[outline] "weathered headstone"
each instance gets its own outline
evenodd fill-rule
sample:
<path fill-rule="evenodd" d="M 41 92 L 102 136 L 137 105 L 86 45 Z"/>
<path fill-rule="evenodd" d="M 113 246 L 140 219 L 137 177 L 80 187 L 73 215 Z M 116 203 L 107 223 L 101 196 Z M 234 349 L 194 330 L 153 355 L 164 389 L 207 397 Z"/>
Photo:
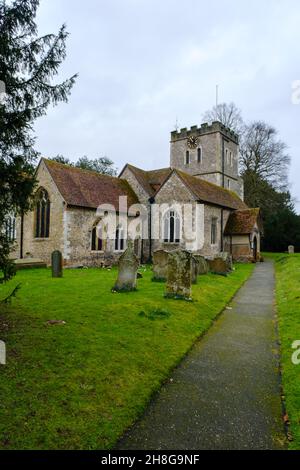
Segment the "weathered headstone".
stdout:
<path fill-rule="evenodd" d="M 295 252 L 295 247 L 292 245 L 291 244 L 288 248 L 288 253 L 290 254 L 294 254 Z"/>
<path fill-rule="evenodd" d="M 53 252 L 51 257 L 52 275 L 53 278 L 59 278 L 63 277 L 63 264 L 62 253 L 59 251 L 57 250 Z"/>
<path fill-rule="evenodd" d="M 167 283 L 165 297 L 177 299 L 192 300 L 192 291 L 191 287 L 192 281 L 192 255 L 190 252 L 183 250 L 177 250 L 169 253 L 168 258 Z"/>
<path fill-rule="evenodd" d="M 136 290 L 137 278 L 137 272 L 139 265 L 139 261 L 137 257 L 134 252 L 132 241 L 128 241 L 128 245 L 126 250 L 121 256 L 119 260 L 118 267 L 118 277 L 115 285 L 112 291 L 123 292 L 128 292 Z"/>
<path fill-rule="evenodd" d="M 221 252 L 220 255 L 224 260 L 226 264 L 227 268 L 227 272 L 232 272 L 233 270 L 233 262 L 232 255 L 230 253 L 226 252 Z"/>
<path fill-rule="evenodd" d="M 209 268 L 208 264 L 206 260 L 203 256 L 199 255 L 195 254 L 197 255 L 193 255 L 196 260 L 197 260 L 198 274 L 199 275 L 204 275 L 208 273 L 209 272 Z"/>
<path fill-rule="evenodd" d="M 223 257 L 221 256 L 216 256 L 215 258 L 208 260 L 208 262 L 210 270 L 213 274 L 226 275 L 227 275 L 228 271 L 227 264 Z"/>
<path fill-rule="evenodd" d="M 198 261 L 196 257 L 192 255 L 191 265 L 192 275 L 192 284 L 197 284 L 198 270 Z"/>
<path fill-rule="evenodd" d="M 167 280 L 168 260 L 168 254 L 170 253 L 164 250 L 159 250 L 153 253 L 153 276 L 152 280 L 156 282 L 164 282 Z"/>

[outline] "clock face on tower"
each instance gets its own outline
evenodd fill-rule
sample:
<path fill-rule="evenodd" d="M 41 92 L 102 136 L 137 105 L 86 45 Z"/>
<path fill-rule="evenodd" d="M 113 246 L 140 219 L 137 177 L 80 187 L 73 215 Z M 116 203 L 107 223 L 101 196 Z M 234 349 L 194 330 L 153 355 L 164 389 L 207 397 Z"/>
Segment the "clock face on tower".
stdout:
<path fill-rule="evenodd" d="M 198 138 L 195 136 L 190 136 L 188 139 L 187 144 L 190 149 L 195 149 L 198 145 Z"/>

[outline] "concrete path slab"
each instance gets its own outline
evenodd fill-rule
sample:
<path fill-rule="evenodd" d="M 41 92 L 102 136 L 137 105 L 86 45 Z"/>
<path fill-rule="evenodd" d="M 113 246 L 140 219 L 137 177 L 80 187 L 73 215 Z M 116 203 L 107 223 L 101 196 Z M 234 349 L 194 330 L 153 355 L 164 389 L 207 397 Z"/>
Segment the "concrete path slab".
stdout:
<path fill-rule="evenodd" d="M 149 406 L 145 414 L 118 444 L 117 449 L 169 450 L 234 449 L 282 449 L 285 445 L 285 435 L 281 417 L 280 382 L 276 356 L 278 352 L 277 348 L 274 315 L 274 270 L 272 261 L 256 265 L 254 273 L 238 293 L 230 306 L 233 310 L 226 310 L 204 338 L 198 341 L 192 350 L 174 372 L 170 381 L 164 385 L 158 395 Z"/>

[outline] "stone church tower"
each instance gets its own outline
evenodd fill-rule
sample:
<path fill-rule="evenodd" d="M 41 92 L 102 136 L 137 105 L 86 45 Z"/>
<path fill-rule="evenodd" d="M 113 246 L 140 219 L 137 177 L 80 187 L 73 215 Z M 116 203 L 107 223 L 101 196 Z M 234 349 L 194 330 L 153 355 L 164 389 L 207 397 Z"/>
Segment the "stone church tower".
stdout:
<path fill-rule="evenodd" d="M 243 186 L 243 182 L 239 175 L 238 165 L 239 153 L 239 145 L 238 136 L 219 122 L 213 122 L 212 125 L 202 124 L 200 128 L 194 126 L 189 130 L 186 128 L 171 133 L 171 150 L 170 163 L 171 167 L 200 178 L 235 192 L 243 200 L 244 196 Z"/>

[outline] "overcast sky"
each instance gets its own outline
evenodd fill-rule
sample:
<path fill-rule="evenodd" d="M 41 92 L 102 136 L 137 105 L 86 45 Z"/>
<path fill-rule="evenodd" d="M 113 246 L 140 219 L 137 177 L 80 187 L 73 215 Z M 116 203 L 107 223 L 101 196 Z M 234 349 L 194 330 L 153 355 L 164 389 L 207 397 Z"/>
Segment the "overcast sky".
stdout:
<path fill-rule="evenodd" d="M 61 104 L 36 123 L 37 149 L 47 158 L 61 154 L 74 161 L 84 154 L 92 158 L 106 156 L 112 159 L 121 170 L 126 161 L 146 169 L 169 166 L 169 133 L 175 128 L 176 117 L 181 128 L 201 123 L 202 113 L 215 104 L 215 84 L 220 86 L 220 101 L 233 101 L 242 109 L 245 120 L 264 120 L 278 128 L 281 139 L 288 144 L 292 162 L 290 177 L 292 195 L 300 201 L 300 148 L 299 136 L 300 126 L 300 105 L 291 104 L 292 82 L 300 79 L 300 0 L 245 1 L 157 0 L 41 0 L 38 18 L 40 33 L 55 32 L 64 21 L 70 34 L 67 46 L 67 58 L 61 69 L 61 77 L 67 77 L 77 72 L 79 76 L 68 104 Z M 296 207 L 300 213 L 300 202 Z"/>

